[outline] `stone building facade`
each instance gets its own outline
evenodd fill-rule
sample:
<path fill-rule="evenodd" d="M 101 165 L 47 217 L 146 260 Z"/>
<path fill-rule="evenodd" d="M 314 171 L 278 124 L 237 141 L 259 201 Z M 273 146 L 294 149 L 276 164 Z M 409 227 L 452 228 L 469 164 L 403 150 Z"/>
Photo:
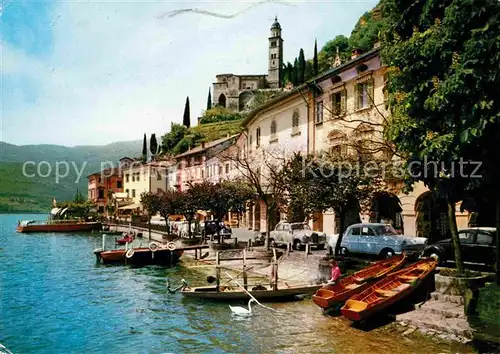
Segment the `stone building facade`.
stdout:
<path fill-rule="evenodd" d="M 213 105 L 225 107 L 235 112 L 243 111 L 253 95 L 252 92 L 256 90 L 275 89 L 281 88 L 282 84 L 283 45 L 283 40 L 281 36 L 281 27 L 276 17 L 271 27 L 270 37 L 268 39 L 269 52 L 268 59 L 268 74 L 250 74 L 238 75 L 230 73 L 216 75 L 216 82 L 213 83 Z"/>

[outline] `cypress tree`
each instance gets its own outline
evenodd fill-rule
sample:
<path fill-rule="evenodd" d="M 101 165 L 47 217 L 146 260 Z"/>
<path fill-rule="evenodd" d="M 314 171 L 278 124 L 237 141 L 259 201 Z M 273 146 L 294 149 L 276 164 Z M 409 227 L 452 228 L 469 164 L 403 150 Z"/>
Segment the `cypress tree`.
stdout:
<path fill-rule="evenodd" d="M 146 133 L 144 133 L 143 142 L 142 155 L 142 159 L 145 163 L 147 159 L 147 142 Z"/>
<path fill-rule="evenodd" d="M 313 66 L 313 72 L 315 76 L 318 75 L 318 63 L 317 46 L 317 40 L 315 39 L 314 49 Z"/>
<path fill-rule="evenodd" d="M 209 89 L 207 101 L 207 110 L 211 109 L 212 107 L 212 100 L 211 93 L 211 89 L 209 86 Z"/>
<path fill-rule="evenodd" d="M 151 135 L 150 142 L 150 149 L 152 156 L 153 160 L 154 159 L 158 152 L 158 146 L 156 137 L 154 133 Z"/>
<path fill-rule="evenodd" d="M 288 62 L 287 65 L 287 69 L 286 69 L 288 77 L 287 78 L 287 82 L 292 82 L 290 83 L 294 84 L 293 77 L 293 73 L 294 69 L 292 63 Z"/>
<path fill-rule="evenodd" d="M 295 58 L 293 67 L 292 76 L 292 82 L 294 86 L 297 86 L 298 84 L 298 64 L 298 60 L 299 59 Z"/>
<path fill-rule="evenodd" d="M 301 48 L 299 52 L 298 67 L 298 82 L 299 84 L 304 82 L 305 75 L 305 71 L 306 65 L 304 53 L 303 49 Z"/>
<path fill-rule="evenodd" d="M 188 128 L 190 128 L 190 111 L 189 96 L 187 96 L 185 106 L 183 118 L 183 125 L 187 127 Z"/>

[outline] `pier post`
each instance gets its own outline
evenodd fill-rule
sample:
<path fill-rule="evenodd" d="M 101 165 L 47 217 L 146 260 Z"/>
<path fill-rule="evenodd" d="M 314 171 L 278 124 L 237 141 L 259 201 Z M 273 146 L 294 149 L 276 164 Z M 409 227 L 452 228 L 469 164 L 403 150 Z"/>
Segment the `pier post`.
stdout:
<path fill-rule="evenodd" d="M 287 246 L 287 255 L 289 255 L 292 251 L 292 243 L 288 243 Z"/>
<path fill-rule="evenodd" d="M 310 251 L 309 248 L 310 247 L 309 244 L 306 244 L 305 247 L 305 257 L 307 258 L 308 255 Z"/>
<path fill-rule="evenodd" d="M 252 240 L 250 239 L 249 238 L 247 246 L 248 250 L 251 250 L 252 248 Z"/>
<path fill-rule="evenodd" d="M 238 240 L 235 236 L 234 241 L 234 248 L 237 248 L 238 244 Z"/>
<path fill-rule="evenodd" d="M 248 289 L 247 284 L 248 286 L 247 271 L 246 255 L 246 251 L 244 248 L 243 251 L 243 279 L 244 289 L 246 290 Z"/>
<path fill-rule="evenodd" d="M 220 283 L 220 264 L 219 253 L 217 250 L 216 255 L 216 289 L 217 293 L 219 291 Z"/>

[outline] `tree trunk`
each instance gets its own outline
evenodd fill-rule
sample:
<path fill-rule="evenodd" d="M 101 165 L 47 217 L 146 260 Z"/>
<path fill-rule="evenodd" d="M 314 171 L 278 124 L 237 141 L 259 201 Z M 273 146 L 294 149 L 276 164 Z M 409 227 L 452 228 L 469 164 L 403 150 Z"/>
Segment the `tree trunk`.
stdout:
<path fill-rule="evenodd" d="M 191 229 L 191 223 L 192 219 L 188 219 L 187 222 L 188 220 L 188 237 L 190 240 L 192 236 Z"/>
<path fill-rule="evenodd" d="M 266 233 L 265 246 L 268 251 L 270 247 L 270 240 L 271 222 L 272 216 L 270 212 L 272 210 L 270 210 L 271 208 L 267 207 L 269 208 L 266 208 L 267 213 L 266 218 L 267 219 L 266 226 Z"/>
<path fill-rule="evenodd" d="M 496 256 L 495 254 L 496 262 L 496 282 L 499 286 L 500 284 L 500 233 L 499 235 L 500 229 L 500 199 L 497 199 L 496 202 L 496 233 Z"/>
<path fill-rule="evenodd" d="M 447 210 L 450 230 L 452 241 L 454 253 L 456 268 L 457 275 L 461 275 L 464 274 L 464 266 L 462 258 L 462 253 L 456 220 L 456 214 L 455 203 L 447 200 Z"/>
<path fill-rule="evenodd" d="M 346 214 L 342 208 L 340 212 L 339 210 L 339 234 L 335 247 L 335 253 L 334 251 L 335 256 L 336 256 L 340 255 L 341 241 L 342 243 L 343 234 L 345 227 L 345 218 Z"/>
<path fill-rule="evenodd" d="M 220 219 L 217 218 L 216 221 L 216 228 L 218 244 L 222 243 L 221 242 L 220 227 Z"/>

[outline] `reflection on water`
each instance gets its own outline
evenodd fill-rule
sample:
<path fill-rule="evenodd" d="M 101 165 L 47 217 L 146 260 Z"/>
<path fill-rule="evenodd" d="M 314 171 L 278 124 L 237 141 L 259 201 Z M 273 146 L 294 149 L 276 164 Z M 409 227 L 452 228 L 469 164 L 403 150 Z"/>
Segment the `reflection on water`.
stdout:
<path fill-rule="evenodd" d="M 0 342 L 16 353 L 139 353 L 192 352 L 215 353 L 223 352 L 240 353 L 358 353 L 467 352 L 468 347 L 441 344 L 416 336 L 408 339 L 391 329 L 380 328 L 367 332 L 351 327 L 349 322 L 340 317 L 327 317 L 309 300 L 271 304 L 276 313 L 257 306 L 253 306 L 254 314 L 249 318 L 234 318 L 227 304 L 183 298 L 180 294 L 167 294 L 165 282 L 168 276 L 174 289 L 184 277 L 192 284 L 204 284 L 206 275 L 181 266 L 169 269 L 154 267 L 137 268 L 97 264 L 92 250 L 100 245 L 100 234 L 38 234 L 28 235 L 15 233 L 17 219 L 27 218 L 16 215 L 0 215 L 1 232 L 0 269 L 1 293 L 0 324 Z"/>

